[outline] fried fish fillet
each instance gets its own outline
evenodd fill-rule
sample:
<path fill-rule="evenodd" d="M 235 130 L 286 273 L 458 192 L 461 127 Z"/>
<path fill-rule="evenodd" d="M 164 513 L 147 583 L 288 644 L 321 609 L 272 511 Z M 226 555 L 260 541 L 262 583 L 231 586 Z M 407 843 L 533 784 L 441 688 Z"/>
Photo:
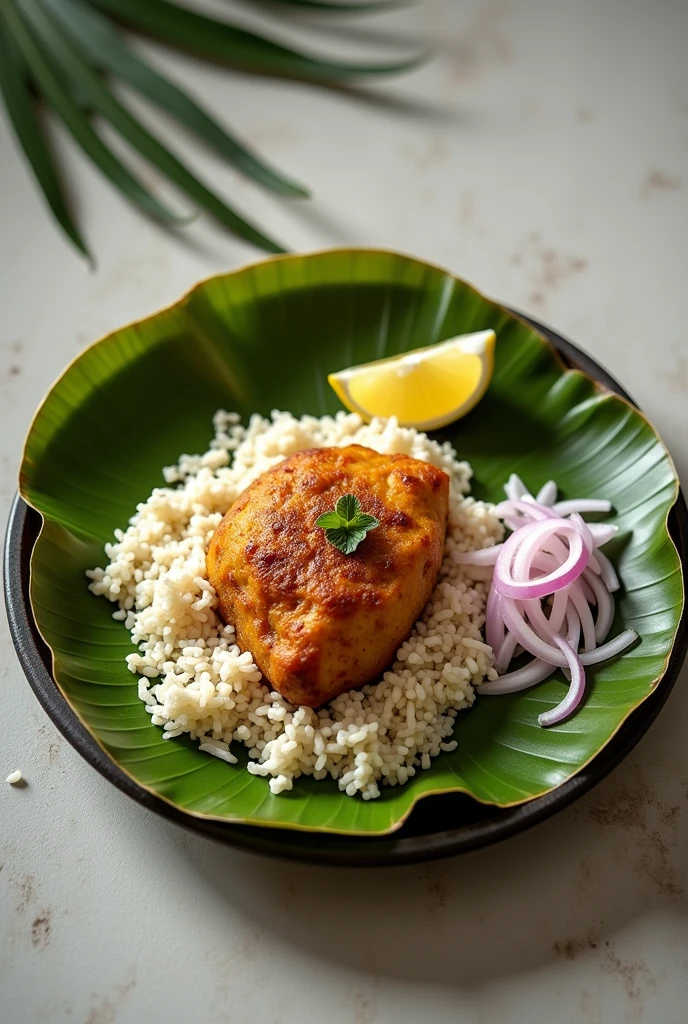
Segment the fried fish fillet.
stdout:
<path fill-rule="evenodd" d="M 239 645 L 250 652 L 265 677 L 292 704 L 316 707 L 375 678 L 389 665 L 401 643 L 407 638 L 435 585 L 443 554 L 448 507 L 449 478 L 443 471 L 404 454 L 382 455 L 364 446 L 304 450 L 284 460 L 249 486 L 224 517 L 211 540 L 207 562 L 209 580 L 217 592 L 222 618 L 235 626 Z M 334 508 L 339 498 L 348 493 L 356 494 L 364 512 L 374 515 L 380 522 L 350 556 L 341 553 L 315 524 L 321 514 Z"/>

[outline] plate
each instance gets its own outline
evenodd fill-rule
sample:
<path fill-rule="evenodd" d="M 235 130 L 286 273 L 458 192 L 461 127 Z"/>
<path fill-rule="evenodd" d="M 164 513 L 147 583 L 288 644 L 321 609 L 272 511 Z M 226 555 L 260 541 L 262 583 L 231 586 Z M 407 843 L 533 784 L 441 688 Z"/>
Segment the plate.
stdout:
<path fill-rule="evenodd" d="M 579 370 L 565 367 L 546 336 L 445 270 L 402 254 L 370 249 L 341 249 L 268 259 L 201 282 L 170 307 L 117 330 L 81 353 L 57 381 L 37 412 L 28 434 L 20 476 L 20 493 L 44 518 L 31 558 L 30 596 L 36 623 L 53 656 L 53 676 L 71 707 L 102 748 L 137 784 L 189 814 L 233 823 L 372 836 L 396 831 L 419 800 L 431 794 L 463 791 L 484 804 L 510 807 L 547 794 L 578 773 L 607 744 L 630 713 L 654 692 L 666 670 L 683 606 L 682 567 L 666 523 L 679 492 L 676 472 L 660 437 L 642 414 Z M 84 572 L 103 560 L 103 546 L 161 480 L 161 467 L 175 461 L 180 451 L 204 451 L 214 410 L 227 406 L 245 419 L 281 407 L 296 415 L 334 413 L 340 405 L 325 379 L 336 368 L 407 351 L 473 330 L 490 328 L 496 332 L 494 372 L 487 392 L 474 411 L 437 433 L 473 466 L 472 494 L 489 501 L 500 500 L 507 475 L 516 469 L 533 490 L 554 476 L 564 498 L 605 495 L 611 502 L 618 533 L 606 549 L 616 563 L 624 586 L 616 596 L 612 633 L 634 627 L 641 641 L 618 657 L 588 670 L 586 700 L 573 718 L 543 731 L 537 717 L 560 702 L 568 684 L 559 670 L 533 690 L 478 700 L 469 715 L 458 715 L 454 732 L 457 744 L 403 786 L 383 787 L 379 798 L 368 802 L 343 796 L 334 781 L 302 777 L 288 794 L 272 795 L 262 779 L 245 771 L 246 750 L 236 744 L 237 765 L 206 756 L 187 735 L 168 742 L 146 714 L 124 659 L 134 648 L 126 629 L 112 618 L 109 603 L 95 600 L 84 585 Z"/>
<path fill-rule="evenodd" d="M 684 610 L 661 686 L 657 686 L 643 704 L 627 718 L 605 748 L 576 775 L 548 793 L 519 806 L 502 808 L 481 804 L 460 793 L 426 797 L 417 804 L 403 826 L 392 835 L 359 837 L 258 828 L 192 817 L 138 785 L 108 757 L 72 711 L 50 675 L 50 655 L 40 639 L 29 602 L 29 562 L 39 526 L 39 517 L 18 498 L 13 507 L 7 538 L 5 561 L 5 591 L 11 631 L 24 671 L 46 711 L 76 749 L 111 782 L 145 806 L 186 827 L 241 848 L 289 858 L 336 864 L 390 864 L 440 857 L 481 847 L 513 835 L 548 817 L 588 790 L 622 760 L 649 727 L 675 682 L 686 653 L 688 626 Z M 607 388 L 625 396 L 623 390 L 601 367 L 570 343 L 540 325 L 534 324 L 550 341 L 570 366 L 579 368 Z M 688 514 L 681 494 L 670 512 L 668 526 L 684 567 L 688 550 Z"/>

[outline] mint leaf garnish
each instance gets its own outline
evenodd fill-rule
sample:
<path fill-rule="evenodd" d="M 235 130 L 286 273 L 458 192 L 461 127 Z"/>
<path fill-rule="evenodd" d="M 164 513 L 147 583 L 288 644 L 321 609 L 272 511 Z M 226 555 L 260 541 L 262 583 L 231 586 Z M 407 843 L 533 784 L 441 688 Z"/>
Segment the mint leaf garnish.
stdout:
<path fill-rule="evenodd" d="M 338 529 L 341 524 L 341 519 L 336 511 L 330 511 L 320 516 L 316 522 L 316 526 L 326 529 Z"/>
<path fill-rule="evenodd" d="M 364 539 L 368 531 L 374 529 L 380 525 L 376 517 L 362 512 L 360 502 L 354 494 L 346 494 L 337 501 L 335 510 L 327 512 L 320 516 L 316 522 L 316 526 L 325 529 L 326 540 L 346 555 L 352 554 Z"/>
<path fill-rule="evenodd" d="M 336 508 L 336 512 L 345 523 L 352 523 L 355 518 L 361 513 L 361 506 L 357 497 L 352 494 L 346 494 L 337 501 Z"/>

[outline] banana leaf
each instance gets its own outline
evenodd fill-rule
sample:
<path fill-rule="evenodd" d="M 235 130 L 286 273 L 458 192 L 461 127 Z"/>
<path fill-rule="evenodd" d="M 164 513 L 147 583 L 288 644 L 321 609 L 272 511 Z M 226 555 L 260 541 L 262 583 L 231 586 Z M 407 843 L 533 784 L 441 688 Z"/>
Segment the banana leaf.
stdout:
<path fill-rule="evenodd" d="M 112 759 L 142 786 L 191 814 L 253 824 L 367 835 L 395 830 L 423 795 L 461 790 L 485 803 L 508 807 L 546 793 L 576 773 L 602 749 L 624 721 L 661 682 L 685 600 L 681 564 L 667 529 L 667 515 L 678 494 L 677 474 L 660 438 L 641 413 L 578 371 L 567 369 L 539 332 L 446 271 L 392 252 L 337 250 L 312 255 L 278 257 L 202 282 L 172 307 L 113 333 L 84 352 L 56 383 L 36 415 L 26 443 L 20 482 L 22 496 L 41 513 L 45 522 L 31 561 L 31 597 L 39 629 L 54 654 L 54 677 L 70 705 Z M 205 755 L 187 738 L 164 741 L 137 698 L 137 683 L 123 660 L 133 649 L 125 627 L 111 618 L 112 606 L 88 593 L 84 570 L 103 563 L 103 546 L 161 480 L 161 468 L 183 452 L 204 451 L 211 434 L 211 417 L 217 408 L 235 409 L 244 418 L 278 408 L 318 415 L 336 412 L 340 404 L 325 382 L 329 371 L 489 327 L 497 333 L 494 376 L 486 396 L 469 415 L 437 434 L 474 466 L 473 494 L 495 502 L 510 472 L 517 471 L 534 490 L 553 477 L 566 497 L 604 496 L 612 501 L 619 534 L 609 547 L 622 581 L 612 635 L 627 626 L 637 630 L 641 642 L 616 660 L 590 670 L 585 704 L 575 717 L 547 731 L 537 725 L 537 716 L 561 701 L 567 682 L 558 674 L 529 691 L 501 697 L 481 697 L 456 719 L 457 750 L 442 755 L 402 787 L 383 788 L 381 798 L 367 803 L 341 794 L 334 782 L 299 778 L 290 794 L 271 796 L 266 780 L 246 773 L 244 753 L 235 767 Z"/>

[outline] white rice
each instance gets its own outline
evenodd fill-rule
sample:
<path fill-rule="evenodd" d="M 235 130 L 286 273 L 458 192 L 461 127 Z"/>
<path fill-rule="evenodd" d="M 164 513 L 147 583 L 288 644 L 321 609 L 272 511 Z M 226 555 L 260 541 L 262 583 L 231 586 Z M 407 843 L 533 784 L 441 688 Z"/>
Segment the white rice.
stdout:
<path fill-rule="evenodd" d="M 474 703 L 474 689 L 486 679 L 496 679 L 492 653 L 481 637 L 490 569 L 453 565 L 450 552 L 490 546 L 502 539 L 502 527 L 490 506 L 467 497 L 471 470 L 448 444 L 441 445 L 416 430 L 401 428 L 393 418 L 364 424 L 357 415 L 342 413 L 321 419 L 274 411 L 270 420 L 254 415 L 245 429 L 237 415 L 220 411 L 214 416 L 215 437 L 204 456 L 181 456 L 178 465 L 163 470 L 167 487 L 156 488 L 148 500 L 138 505 L 126 531 L 115 530 L 116 543 L 105 545 L 108 567 L 88 572 L 91 591 L 119 605 L 113 617 L 124 622 L 140 652 L 127 655 L 128 669 L 139 675 L 138 692 L 154 724 L 163 728 L 166 740 L 187 733 L 200 743 L 200 750 L 234 764 L 233 743 L 248 747 L 248 772 L 267 777 L 273 794 L 291 789 L 299 775 L 331 776 L 348 796 L 379 797 L 379 785 L 401 785 L 443 751 L 457 748 L 452 736 L 456 713 Z M 419 622 L 380 681 L 343 694 L 319 710 L 293 706 L 264 683 L 250 652 L 239 649 L 232 629 L 218 617 L 216 595 L 206 576 L 206 552 L 211 538 L 224 513 L 251 482 L 286 457 L 305 448 L 348 445 L 357 442 L 384 454 L 402 452 L 446 470 L 451 479 L 449 522 L 444 559 L 436 588 Z"/>
<path fill-rule="evenodd" d="M 12 785 L 19 783 L 22 779 L 22 772 L 19 770 L 15 770 L 7 777 L 6 782 Z"/>

